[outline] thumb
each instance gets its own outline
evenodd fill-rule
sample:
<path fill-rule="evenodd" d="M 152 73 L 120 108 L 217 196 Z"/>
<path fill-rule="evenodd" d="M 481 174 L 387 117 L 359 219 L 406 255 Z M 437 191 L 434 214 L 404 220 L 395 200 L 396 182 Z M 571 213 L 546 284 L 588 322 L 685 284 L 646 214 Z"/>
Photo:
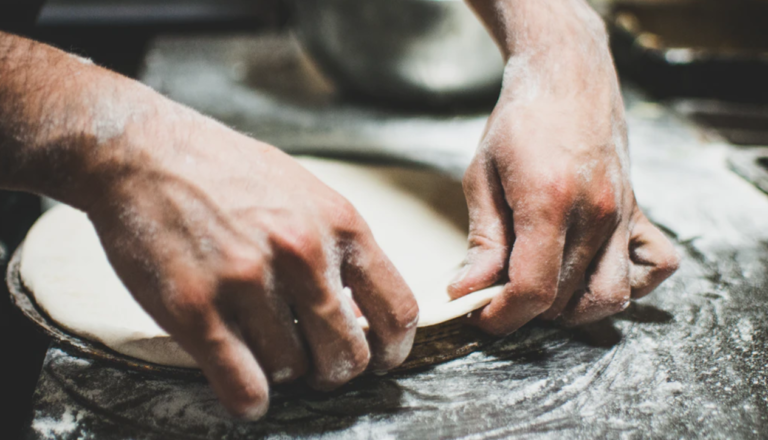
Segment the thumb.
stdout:
<path fill-rule="evenodd" d="M 478 155 L 464 174 L 463 187 L 469 210 L 470 224 L 468 240 L 469 249 L 461 267 L 448 287 L 448 293 L 452 300 L 493 285 L 506 275 L 506 269 L 514 236 L 511 219 L 511 212 L 507 204 L 499 177 L 495 167 Z"/>

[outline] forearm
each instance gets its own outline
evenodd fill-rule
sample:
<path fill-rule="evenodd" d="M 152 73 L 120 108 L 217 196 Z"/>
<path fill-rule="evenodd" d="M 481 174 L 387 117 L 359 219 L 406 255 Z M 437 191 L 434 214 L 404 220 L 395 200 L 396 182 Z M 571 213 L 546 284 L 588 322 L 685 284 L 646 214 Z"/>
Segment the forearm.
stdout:
<path fill-rule="evenodd" d="M 601 19 L 585 0 L 465 0 L 473 8 L 489 30 L 504 54 L 505 58 L 515 55 L 563 47 L 572 47 L 588 40 L 606 43 L 606 32 Z"/>
<path fill-rule="evenodd" d="M 116 160 L 116 151 L 110 146 L 133 125 L 141 124 L 157 112 L 158 95 L 133 81 L 93 65 L 88 61 L 39 43 L 0 32 L 0 188 L 28 191 L 46 195 L 82 208 L 90 203 L 98 194 L 100 187 L 99 175 L 103 175 L 109 168 L 102 165 L 108 162 L 119 169 L 121 161 Z"/>
<path fill-rule="evenodd" d="M 580 77 L 585 80 L 596 79 L 596 75 L 613 75 L 613 66 L 608 46 L 607 32 L 601 19 L 585 0 L 466 0 L 484 23 L 499 46 L 507 63 L 505 74 L 505 86 L 515 83 L 529 92 L 536 88 L 546 88 L 558 95 L 568 90 L 557 90 L 558 87 L 571 88 L 576 85 L 560 80 L 567 77 Z"/>

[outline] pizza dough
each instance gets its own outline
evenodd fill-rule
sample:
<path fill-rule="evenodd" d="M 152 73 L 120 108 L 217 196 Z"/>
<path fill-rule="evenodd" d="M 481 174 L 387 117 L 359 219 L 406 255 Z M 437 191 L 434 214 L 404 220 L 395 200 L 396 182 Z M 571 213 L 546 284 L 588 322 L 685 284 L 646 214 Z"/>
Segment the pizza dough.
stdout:
<path fill-rule="evenodd" d="M 311 158 L 298 158 L 304 166 L 352 202 L 370 226 L 375 238 L 414 292 L 420 308 L 419 327 L 430 326 L 459 317 L 487 304 L 501 290 L 499 286 L 479 291 L 454 301 L 447 296 L 446 287 L 465 255 L 467 218 L 466 207 L 459 183 L 433 172 L 399 167 L 377 166 Z M 195 362 L 144 311 L 134 300 L 110 266 L 93 227 L 85 214 L 63 204 L 47 212 L 30 230 L 22 251 L 20 272 L 23 282 L 34 295 L 37 303 L 55 322 L 72 333 L 104 344 L 119 353 L 159 364 L 194 368 Z"/>

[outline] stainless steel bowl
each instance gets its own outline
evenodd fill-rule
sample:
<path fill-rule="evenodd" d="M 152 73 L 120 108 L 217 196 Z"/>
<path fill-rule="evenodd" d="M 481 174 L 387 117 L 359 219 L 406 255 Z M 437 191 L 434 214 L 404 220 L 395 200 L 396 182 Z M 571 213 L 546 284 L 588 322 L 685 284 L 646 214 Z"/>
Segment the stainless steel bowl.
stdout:
<path fill-rule="evenodd" d="M 300 41 L 317 64 L 345 91 L 383 100 L 414 104 L 437 105 L 496 99 L 501 83 L 503 64 L 499 50 L 479 20 L 462 0 L 295 0 L 296 25 Z"/>

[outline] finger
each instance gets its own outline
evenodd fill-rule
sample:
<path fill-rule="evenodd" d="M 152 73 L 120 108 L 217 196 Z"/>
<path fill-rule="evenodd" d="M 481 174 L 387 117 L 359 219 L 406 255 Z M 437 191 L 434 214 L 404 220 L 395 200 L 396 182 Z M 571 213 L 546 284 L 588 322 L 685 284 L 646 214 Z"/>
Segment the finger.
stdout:
<path fill-rule="evenodd" d="M 269 405 L 269 388 L 267 378 L 245 342 L 236 334 L 236 330 L 227 326 L 215 304 L 208 300 L 216 286 L 205 278 L 197 268 L 178 261 L 167 262 L 162 284 L 152 277 L 148 279 L 143 261 L 137 261 L 134 255 L 146 255 L 145 248 L 140 252 L 115 252 L 116 249 L 126 249 L 115 245 L 110 234 L 102 234 L 106 250 L 114 267 L 119 268 L 120 277 L 131 292 L 142 292 L 135 297 L 157 322 L 195 359 L 224 407 L 235 416 L 249 420 L 259 419 L 267 412 Z"/>
<path fill-rule="evenodd" d="M 448 287 L 448 294 L 454 299 L 493 285 L 503 278 L 508 261 L 511 244 L 514 240 L 514 234 L 512 230 L 511 212 L 505 200 L 503 188 L 496 170 L 492 163 L 479 154 L 466 171 L 463 182 L 464 191 L 469 210 L 470 229 L 468 238 L 469 248 L 463 266 Z"/>
<path fill-rule="evenodd" d="M 345 285 L 350 288 L 355 302 L 359 306 L 369 325 L 368 339 L 371 352 L 371 369 L 385 371 L 400 365 L 407 357 L 412 347 L 419 315 L 418 305 L 410 289 L 391 262 L 379 247 L 370 233 L 366 233 L 356 241 L 355 246 L 347 247 L 351 250 L 345 257 L 342 269 L 342 278 Z"/>
<path fill-rule="evenodd" d="M 298 288 L 304 291 L 297 294 L 304 299 L 293 304 L 298 323 L 311 354 L 312 366 L 307 379 L 310 385 L 320 390 L 330 390 L 342 385 L 357 376 L 365 370 L 370 360 L 370 353 L 364 332 L 358 323 L 351 303 L 343 292 L 340 278 L 331 281 L 325 273 L 316 273 L 312 276 L 304 278 L 310 280 Z"/>
<path fill-rule="evenodd" d="M 541 317 L 550 320 L 555 319 L 561 315 L 577 290 L 583 290 L 586 286 L 586 274 L 590 265 L 617 228 L 618 217 L 614 208 L 614 199 L 611 192 L 605 199 L 610 200 L 606 203 L 596 203 L 596 209 L 588 215 L 577 215 L 566 237 L 566 246 L 563 264 L 561 270 L 559 286 L 555 301 L 550 309 L 543 313 Z"/>
<path fill-rule="evenodd" d="M 680 263 L 679 255 L 671 243 L 658 228 L 651 223 L 638 209 L 629 244 L 631 294 L 633 298 L 640 298 L 650 293 L 677 270 Z"/>
<path fill-rule="evenodd" d="M 539 316 L 546 320 L 553 320 L 559 317 L 567 306 L 576 291 L 585 288 L 585 275 L 591 263 L 606 240 L 594 230 L 581 228 L 571 228 L 566 237 L 566 247 L 561 268 L 557 294 L 551 307 Z"/>
<path fill-rule="evenodd" d="M 306 373 L 308 369 L 308 360 L 299 331 L 290 308 L 281 298 L 257 285 L 237 283 L 238 285 L 222 287 L 232 295 L 221 295 L 226 299 L 226 306 L 242 334 L 243 338 L 272 383 L 283 383 L 293 381 Z"/>
<path fill-rule="evenodd" d="M 248 420 L 256 420 L 266 414 L 269 404 L 269 390 L 267 378 L 246 343 L 223 322 L 213 306 L 192 313 L 183 320 L 188 323 L 171 333 L 180 344 L 196 361 L 207 378 L 212 388 L 226 409 L 236 416 Z"/>
<path fill-rule="evenodd" d="M 509 264 L 509 281 L 505 287 L 504 292 L 493 299 L 490 304 L 478 314 L 473 314 L 471 320 L 483 330 L 489 333 L 501 335 L 508 334 L 518 329 L 532 319 L 551 307 L 557 291 L 565 239 L 564 229 L 558 221 L 552 222 L 534 220 L 518 222 L 515 217 L 516 239 Z"/>
<path fill-rule="evenodd" d="M 588 276 L 586 289 L 575 294 L 561 316 L 562 322 L 568 326 L 575 326 L 597 321 L 624 310 L 629 304 L 630 298 L 629 269 L 628 240 L 628 234 L 625 226 L 620 225 L 597 256 L 594 263 L 594 270 Z"/>

